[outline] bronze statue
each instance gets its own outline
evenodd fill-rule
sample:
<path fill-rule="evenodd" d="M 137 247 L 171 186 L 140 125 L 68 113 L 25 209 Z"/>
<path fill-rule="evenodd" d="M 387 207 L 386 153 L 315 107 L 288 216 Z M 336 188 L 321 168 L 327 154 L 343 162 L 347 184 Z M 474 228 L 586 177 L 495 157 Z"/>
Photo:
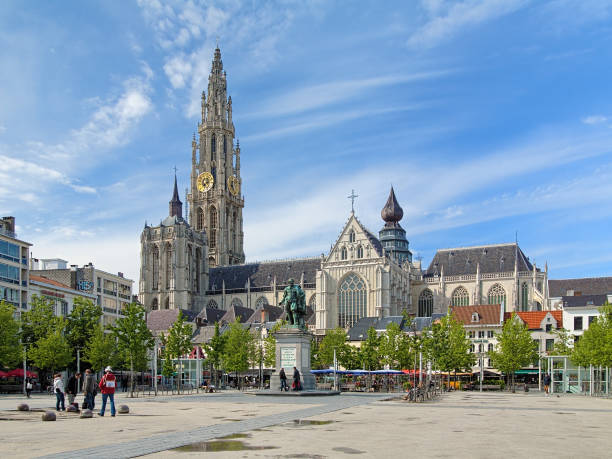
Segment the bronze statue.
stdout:
<path fill-rule="evenodd" d="M 292 278 L 288 280 L 289 285 L 284 290 L 283 297 L 279 305 L 284 305 L 287 313 L 287 317 L 289 324 L 295 327 L 305 329 L 305 324 L 304 319 L 306 312 L 305 293 L 299 285 L 295 285 L 295 281 Z"/>

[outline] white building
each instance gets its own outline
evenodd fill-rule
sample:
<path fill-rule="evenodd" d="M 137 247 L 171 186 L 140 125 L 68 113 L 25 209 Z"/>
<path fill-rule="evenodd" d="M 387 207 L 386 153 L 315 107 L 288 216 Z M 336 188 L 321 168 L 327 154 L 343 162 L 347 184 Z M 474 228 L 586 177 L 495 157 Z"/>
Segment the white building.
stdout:
<path fill-rule="evenodd" d="M 67 316 L 73 309 L 75 298 L 80 297 L 96 302 L 96 295 L 73 289 L 69 286 L 47 278 L 30 274 L 30 280 L 28 294 L 28 304 L 31 304 L 33 296 L 41 297 L 51 301 L 54 306 L 54 313 L 58 316 Z"/>

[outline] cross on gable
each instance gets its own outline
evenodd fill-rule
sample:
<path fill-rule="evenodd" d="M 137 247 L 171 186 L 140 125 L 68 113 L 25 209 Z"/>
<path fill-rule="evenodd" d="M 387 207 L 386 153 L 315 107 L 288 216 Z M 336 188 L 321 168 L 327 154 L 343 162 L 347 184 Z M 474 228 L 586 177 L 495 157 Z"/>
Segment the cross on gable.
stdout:
<path fill-rule="evenodd" d="M 360 196 L 355 194 L 355 189 L 351 190 L 351 194 L 346 198 L 351 199 L 351 211 L 354 212 L 354 202 L 356 197 Z"/>

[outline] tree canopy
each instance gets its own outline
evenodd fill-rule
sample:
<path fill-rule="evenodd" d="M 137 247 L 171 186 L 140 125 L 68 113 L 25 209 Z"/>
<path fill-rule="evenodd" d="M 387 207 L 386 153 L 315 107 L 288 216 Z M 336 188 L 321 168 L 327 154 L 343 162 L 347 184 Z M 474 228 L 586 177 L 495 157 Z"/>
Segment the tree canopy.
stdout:
<path fill-rule="evenodd" d="M 56 323 L 55 330 L 51 331 L 48 335 L 37 340 L 35 344 L 29 351 L 29 356 L 36 367 L 53 372 L 64 368 L 74 361 L 74 356 L 70 345 L 64 336 L 63 332 L 65 327 L 65 321 L 61 318 Z"/>
<path fill-rule="evenodd" d="M 105 333 L 101 325 L 99 323 L 94 329 L 91 337 L 85 344 L 83 360 L 89 363 L 94 371 L 101 371 L 107 366 L 115 367 L 120 364 L 121 358 L 119 354 L 115 337 L 109 333 Z"/>
<path fill-rule="evenodd" d="M 20 361 L 22 357 L 22 349 L 20 343 L 20 323 L 14 318 L 15 308 L 2 300 L 0 303 L 0 366 L 7 367 L 12 367 L 17 365 Z"/>

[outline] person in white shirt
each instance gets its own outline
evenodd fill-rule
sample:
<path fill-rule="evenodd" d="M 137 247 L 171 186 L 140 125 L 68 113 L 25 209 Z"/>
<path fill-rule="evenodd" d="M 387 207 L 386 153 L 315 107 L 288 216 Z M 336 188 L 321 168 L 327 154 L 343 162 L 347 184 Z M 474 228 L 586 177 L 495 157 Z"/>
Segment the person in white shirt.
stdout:
<path fill-rule="evenodd" d="M 60 412 L 60 404 L 61 406 L 61 411 L 65 411 L 65 403 L 64 386 L 63 381 L 59 373 L 54 376 L 53 387 L 56 398 L 56 410 Z"/>

